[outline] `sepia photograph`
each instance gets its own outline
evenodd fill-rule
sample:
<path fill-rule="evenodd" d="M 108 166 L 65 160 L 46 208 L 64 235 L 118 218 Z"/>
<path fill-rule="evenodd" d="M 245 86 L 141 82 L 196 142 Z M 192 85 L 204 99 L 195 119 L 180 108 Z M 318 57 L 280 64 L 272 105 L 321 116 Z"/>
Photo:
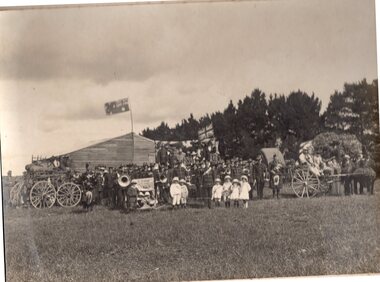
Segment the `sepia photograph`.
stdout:
<path fill-rule="evenodd" d="M 303 277 L 328 277 L 375 276 L 380 273 L 380 147 L 375 0 L 209 0 L 173 1 L 0 7 L 0 111 L 1 185 L 5 280 L 12 281 L 189 281 Z"/>

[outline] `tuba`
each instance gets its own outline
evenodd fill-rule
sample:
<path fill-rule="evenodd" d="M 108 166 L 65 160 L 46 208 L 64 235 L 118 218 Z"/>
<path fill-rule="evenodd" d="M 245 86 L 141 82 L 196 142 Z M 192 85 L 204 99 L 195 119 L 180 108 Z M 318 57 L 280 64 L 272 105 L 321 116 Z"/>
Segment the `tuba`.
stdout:
<path fill-rule="evenodd" d="M 118 182 L 119 186 L 123 188 L 127 187 L 130 183 L 130 179 L 128 175 L 126 174 L 121 175 L 118 179 Z"/>

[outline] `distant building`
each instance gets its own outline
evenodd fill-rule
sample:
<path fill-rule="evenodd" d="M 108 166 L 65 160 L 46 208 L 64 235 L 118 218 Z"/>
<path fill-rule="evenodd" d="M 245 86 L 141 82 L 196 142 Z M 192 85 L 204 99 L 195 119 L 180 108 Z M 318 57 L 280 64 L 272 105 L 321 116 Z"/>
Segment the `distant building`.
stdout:
<path fill-rule="evenodd" d="M 129 134 L 124 135 L 100 142 L 78 150 L 65 154 L 65 155 L 69 156 L 70 167 L 75 170 L 84 171 L 87 163 L 89 163 L 91 168 L 100 165 L 104 165 L 107 167 L 118 167 L 122 165 L 134 163 L 134 164 L 141 165 L 144 163 L 155 163 L 155 142 L 152 140 L 139 135 L 135 134 L 129 133 Z"/>

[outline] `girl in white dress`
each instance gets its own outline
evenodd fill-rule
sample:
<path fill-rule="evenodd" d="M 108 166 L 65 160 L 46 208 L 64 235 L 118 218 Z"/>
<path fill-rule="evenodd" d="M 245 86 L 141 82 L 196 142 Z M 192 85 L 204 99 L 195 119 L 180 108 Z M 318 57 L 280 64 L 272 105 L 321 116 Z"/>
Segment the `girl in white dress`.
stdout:
<path fill-rule="evenodd" d="M 231 192 L 230 199 L 233 203 L 234 207 L 239 207 L 240 191 L 241 185 L 240 187 L 240 182 L 236 179 L 235 178 L 232 182 Z"/>
<path fill-rule="evenodd" d="M 248 208 L 249 193 L 251 189 L 251 187 L 249 183 L 248 182 L 248 177 L 244 175 L 241 178 L 241 183 L 240 198 L 243 202 L 243 206 L 244 208 Z"/>
<path fill-rule="evenodd" d="M 226 175 L 224 178 L 223 190 L 222 195 L 222 199 L 225 204 L 225 207 L 228 208 L 230 207 L 230 201 L 231 189 L 232 185 L 231 178 L 229 175 Z"/>
<path fill-rule="evenodd" d="M 212 194 L 211 201 L 212 199 L 215 203 L 215 206 L 218 207 L 220 207 L 220 205 L 223 189 L 223 185 L 222 187 L 220 178 L 216 178 L 215 183 L 215 184 L 212 189 Z"/>

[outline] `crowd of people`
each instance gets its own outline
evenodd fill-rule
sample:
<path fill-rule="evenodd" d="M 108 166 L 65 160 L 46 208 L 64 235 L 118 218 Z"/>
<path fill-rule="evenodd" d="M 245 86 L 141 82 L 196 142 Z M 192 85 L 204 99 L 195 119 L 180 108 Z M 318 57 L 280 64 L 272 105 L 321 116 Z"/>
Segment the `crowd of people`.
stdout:
<path fill-rule="evenodd" d="M 156 156 L 156 162 L 139 166 L 135 164 L 123 165 L 119 167 L 108 167 L 102 166 L 92 167 L 88 162 L 84 173 L 77 173 L 72 177 L 84 190 L 83 203 L 87 208 L 95 203 L 105 205 L 114 209 L 133 210 L 140 208 L 167 205 L 171 205 L 173 209 L 186 208 L 188 204 L 188 198 L 209 207 L 232 207 L 248 207 L 248 202 L 255 197 L 259 200 L 264 199 L 264 187 L 266 182 L 272 191 L 272 198 L 280 198 L 280 192 L 289 174 L 288 168 L 305 165 L 318 177 L 333 175 L 343 175 L 330 183 L 337 191 L 342 183 L 346 195 L 363 193 L 363 185 L 359 185 L 360 189 L 352 176 L 356 169 L 360 168 L 365 169 L 371 166 L 370 159 L 359 155 L 354 161 L 347 154 L 340 163 L 335 156 L 327 160 L 322 158 L 320 154 L 315 154 L 309 149 L 302 150 L 298 160 L 285 163 L 279 161 L 276 154 L 272 155 L 270 160 L 263 160 L 263 155 L 259 154 L 255 159 L 243 159 L 238 157 L 222 159 L 214 143 L 210 142 L 201 146 L 184 149 L 180 147 L 176 148 L 163 143 L 159 145 Z M 137 180 L 143 178 L 153 178 L 151 189 L 142 189 Z M 123 175 L 128 177 L 127 185 L 120 185 L 120 179 Z M 91 205 L 87 204 L 86 197 L 88 190 L 91 194 Z"/>
<path fill-rule="evenodd" d="M 244 160 L 240 158 L 222 159 L 212 143 L 195 150 L 189 149 L 185 151 L 181 148 L 174 148 L 166 144 L 161 144 L 157 152 L 156 163 L 139 166 L 133 165 L 105 169 L 97 175 L 101 176 L 99 188 L 95 199 L 112 207 L 131 210 L 143 206 L 147 202 L 154 204 L 170 204 L 173 209 L 186 208 L 189 197 L 203 203 L 210 208 L 223 206 L 230 207 L 248 207 L 248 201 L 255 197 L 260 200 L 264 197 L 264 186 L 267 181 L 271 189 L 273 198 L 279 198 L 284 181 L 287 174 L 285 165 L 279 161 L 275 153 L 269 163 L 264 162 L 261 153 L 254 159 Z M 303 150 L 298 160 L 289 163 L 294 166 L 307 165 L 311 171 L 320 177 L 326 175 L 343 175 L 330 185 L 343 185 L 346 195 L 357 193 L 363 193 L 363 185 L 358 192 L 357 185 L 350 176 L 355 168 L 370 166 L 370 160 L 360 155 L 353 161 L 347 154 L 340 163 L 336 157 L 325 160 L 318 154 L 313 154 L 308 150 Z M 137 183 L 132 181 L 128 187 L 121 188 L 117 181 L 121 174 L 128 174 L 132 179 L 150 177 L 154 178 L 154 189 L 142 192 Z M 146 196 L 149 201 L 144 200 Z"/>
<path fill-rule="evenodd" d="M 248 208 L 248 201 L 254 197 L 253 193 L 256 189 L 258 199 L 263 199 L 263 191 L 265 182 L 269 180 L 270 186 L 273 190 L 273 197 L 279 197 L 279 192 L 282 187 L 281 166 L 275 154 L 268 167 L 264 164 L 262 155 L 258 155 L 256 159 L 243 160 L 242 158 L 222 159 L 213 147 L 205 146 L 205 150 L 187 151 L 183 152 L 182 148 L 171 148 L 167 145 L 162 144 L 157 153 L 156 163 L 152 164 L 121 166 L 117 168 L 98 167 L 92 170 L 87 166 L 86 171 L 81 177 L 81 182 L 89 184 L 82 186 L 92 189 L 95 202 L 104 204 L 114 208 L 132 210 L 145 205 L 140 200 L 146 196 L 155 204 L 170 204 L 173 209 L 186 208 L 188 198 L 194 199 L 210 208 L 214 206 L 219 207 L 223 204 L 227 208 L 231 206 L 231 201 L 233 207 L 239 207 L 241 203 L 244 208 Z M 151 177 L 154 179 L 154 190 L 141 192 L 137 184 L 134 180 L 126 187 L 120 187 L 118 180 L 124 173 L 132 179 Z"/>

